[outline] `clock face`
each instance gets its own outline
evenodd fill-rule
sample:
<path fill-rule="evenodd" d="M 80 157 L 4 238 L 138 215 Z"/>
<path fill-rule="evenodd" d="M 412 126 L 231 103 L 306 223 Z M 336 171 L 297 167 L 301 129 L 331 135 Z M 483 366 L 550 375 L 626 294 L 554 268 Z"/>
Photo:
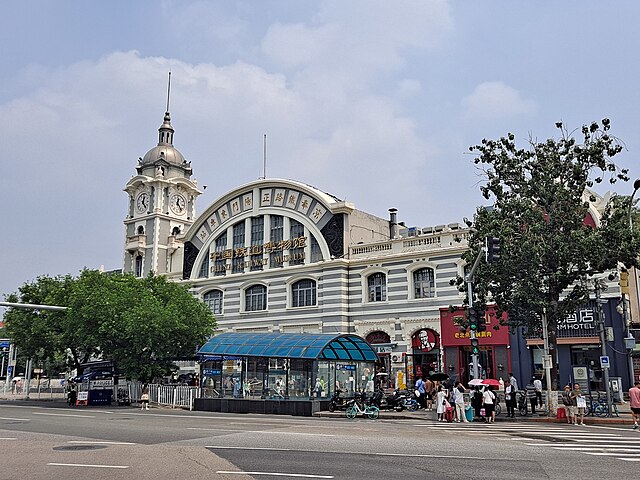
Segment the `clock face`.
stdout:
<path fill-rule="evenodd" d="M 186 210 L 186 201 L 184 197 L 180 194 L 173 194 L 170 199 L 170 207 L 173 212 L 179 215 L 183 214 Z"/>
<path fill-rule="evenodd" d="M 143 213 L 148 211 L 149 203 L 149 197 L 148 193 L 144 192 L 142 192 L 137 196 L 136 203 L 136 208 L 139 213 Z"/>

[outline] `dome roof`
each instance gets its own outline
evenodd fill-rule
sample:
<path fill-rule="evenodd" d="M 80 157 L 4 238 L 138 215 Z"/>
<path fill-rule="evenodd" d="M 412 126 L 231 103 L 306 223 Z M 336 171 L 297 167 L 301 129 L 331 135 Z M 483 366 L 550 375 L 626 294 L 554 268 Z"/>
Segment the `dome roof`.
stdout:
<path fill-rule="evenodd" d="M 159 140 L 157 145 L 149 150 L 140 161 L 140 166 L 151 165 L 160 160 L 162 160 L 172 165 L 184 167 L 187 163 L 184 157 L 173 145 L 173 140 L 174 130 L 172 126 L 169 112 L 165 112 L 163 122 L 158 130 L 159 134 Z"/>
<path fill-rule="evenodd" d="M 142 159 L 141 165 L 146 165 L 153 164 L 158 160 L 163 160 L 172 165 L 183 166 L 186 162 L 184 157 L 174 146 L 167 144 L 159 145 L 152 148 L 146 153 Z"/>

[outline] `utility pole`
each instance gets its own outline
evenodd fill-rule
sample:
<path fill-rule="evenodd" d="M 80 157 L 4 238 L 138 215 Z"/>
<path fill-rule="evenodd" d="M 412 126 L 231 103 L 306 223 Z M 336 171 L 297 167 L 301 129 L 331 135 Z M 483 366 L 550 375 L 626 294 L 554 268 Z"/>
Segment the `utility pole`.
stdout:
<path fill-rule="evenodd" d="M 544 355 L 543 362 L 545 373 L 547 396 L 547 409 L 548 415 L 551 415 L 551 401 L 552 395 L 551 374 L 552 358 L 550 354 L 546 308 L 543 307 L 542 316 L 543 341 L 544 343 Z"/>
<path fill-rule="evenodd" d="M 595 282 L 596 308 L 597 315 L 602 357 L 606 357 L 607 355 L 605 330 L 604 313 L 602 310 L 601 287 L 600 281 L 597 278 Z M 609 365 L 602 365 L 603 374 L 605 385 L 606 394 L 608 411 L 606 416 L 611 417 L 611 404 L 612 402 L 609 379 Z"/>

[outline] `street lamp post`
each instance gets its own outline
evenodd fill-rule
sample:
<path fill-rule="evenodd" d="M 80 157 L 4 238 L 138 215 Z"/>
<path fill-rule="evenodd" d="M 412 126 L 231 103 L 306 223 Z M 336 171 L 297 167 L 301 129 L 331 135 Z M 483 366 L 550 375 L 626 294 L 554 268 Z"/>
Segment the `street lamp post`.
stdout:
<path fill-rule="evenodd" d="M 623 316 L 625 324 L 625 334 L 626 338 L 632 338 L 631 329 L 631 318 L 624 289 L 621 293 L 623 312 Z M 636 194 L 640 188 L 640 177 L 633 182 L 634 189 L 630 198 L 628 210 L 628 222 L 631 233 L 633 233 L 633 225 L 632 212 L 633 202 Z M 632 355 L 630 348 L 627 354 L 629 376 L 630 374 L 630 387 L 633 386 L 635 379 L 635 375 Z M 629 289 L 628 282 L 626 288 Z"/>

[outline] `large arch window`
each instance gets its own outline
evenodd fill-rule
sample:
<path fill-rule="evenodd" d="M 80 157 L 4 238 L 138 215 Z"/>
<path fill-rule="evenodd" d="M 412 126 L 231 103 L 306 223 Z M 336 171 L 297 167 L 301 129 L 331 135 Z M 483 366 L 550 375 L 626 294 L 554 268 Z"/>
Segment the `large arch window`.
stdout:
<path fill-rule="evenodd" d="M 418 299 L 421 298 L 429 298 L 433 297 L 435 292 L 434 273 L 433 268 L 422 268 L 413 272 L 414 298 Z"/>
<path fill-rule="evenodd" d="M 316 281 L 309 279 L 303 279 L 292 284 L 291 289 L 292 300 L 291 305 L 293 307 L 301 307 L 316 306 Z"/>
<path fill-rule="evenodd" d="M 223 308 L 223 292 L 219 290 L 212 290 L 204 294 L 203 299 L 204 303 L 209 307 L 213 314 L 222 314 Z"/>
<path fill-rule="evenodd" d="M 209 270 L 210 260 L 208 255 L 207 257 L 205 257 L 201 265 L 200 270 L 198 276 L 198 278 L 207 278 L 209 275 Z"/>
<path fill-rule="evenodd" d="M 266 310 L 267 304 L 267 288 L 262 285 L 254 285 L 245 289 L 245 311 L 257 311 Z"/>
<path fill-rule="evenodd" d="M 368 296 L 370 302 L 375 302 L 386 301 L 387 293 L 386 278 L 386 274 L 379 272 L 377 272 L 372 274 L 367 278 Z"/>

